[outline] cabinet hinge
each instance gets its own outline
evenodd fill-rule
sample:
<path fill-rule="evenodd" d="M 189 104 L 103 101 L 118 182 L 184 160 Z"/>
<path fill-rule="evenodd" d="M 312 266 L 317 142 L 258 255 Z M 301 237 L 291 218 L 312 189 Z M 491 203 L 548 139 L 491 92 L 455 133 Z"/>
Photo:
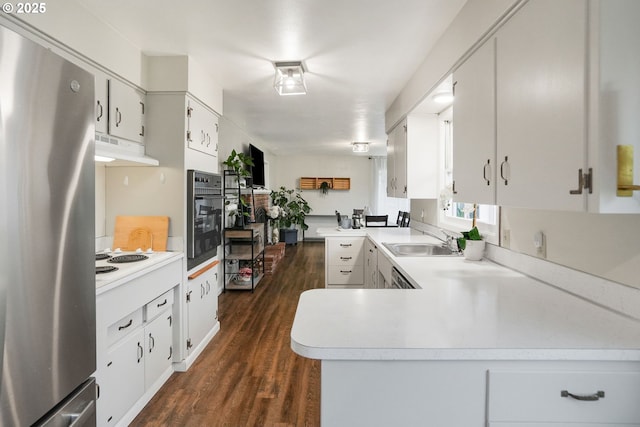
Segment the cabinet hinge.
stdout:
<path fill-rule="evenodd" d="M 193 348 L 192 347 L 192 343 L 190 338 L 188 339 L 187 340 L 187 349 Z"/>
<path fill-rule="evenodd" d="M 189 291 L 186 296 L 186 301 L 187 303 L 191 302 L 191 295 L 192 291 Z"/>
<path fill-rule="evenodd" d="M 588 194 L 592 194 L 593 190 L 593 172 L 592 168 L 589 168 L 587 173 L 583 173 L 583 170 L 581 169 L 578 170 L 578 188 L 575 190 L 571 190 L 568 192 L 572 195 L 579 195 L 583 193 L 583 190 L 588 190 Z"/>

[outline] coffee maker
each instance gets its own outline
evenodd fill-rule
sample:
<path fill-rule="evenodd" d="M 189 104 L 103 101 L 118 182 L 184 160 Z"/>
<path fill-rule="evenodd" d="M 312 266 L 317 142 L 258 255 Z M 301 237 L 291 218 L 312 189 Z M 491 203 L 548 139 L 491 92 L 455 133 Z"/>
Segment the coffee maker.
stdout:
<path fill-rule="evenodd" d="M 360 229 L 362 225 L 362 221 L 363 209 L 355 209 L 353 210 L 352 221 L 352 227 L 355 229 Z"/>

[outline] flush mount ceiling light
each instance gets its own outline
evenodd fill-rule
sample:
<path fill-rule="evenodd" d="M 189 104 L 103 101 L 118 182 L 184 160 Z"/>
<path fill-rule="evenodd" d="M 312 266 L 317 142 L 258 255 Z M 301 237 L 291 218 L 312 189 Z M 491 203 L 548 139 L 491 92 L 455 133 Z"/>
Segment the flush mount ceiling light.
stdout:
<path fill-rule="evenodd" d="M 352 145 L 352 151 L 355 153 L 365 153 L 369 151 L 369 143 L 367 142 L 353 142 Z"/>
<path fill-rule="evenodd" d="M 437 103 L 441 104 L 445 104 L 452 103 L 454 99 L 454 97 L 452 93 L 447 91 L 448 92 L 440 92 L 433 95 L 432 100 Z"/>
<path fill-rule="evenodd" d="M 282 96 L 291 95 L 303 95 L 307 93 L 307 90 L 304 78 L 304 68 L 301 61 L 293 61 L 289 62 L 274 62 L 275 71 L 274 87 L 277 93 Z"/>

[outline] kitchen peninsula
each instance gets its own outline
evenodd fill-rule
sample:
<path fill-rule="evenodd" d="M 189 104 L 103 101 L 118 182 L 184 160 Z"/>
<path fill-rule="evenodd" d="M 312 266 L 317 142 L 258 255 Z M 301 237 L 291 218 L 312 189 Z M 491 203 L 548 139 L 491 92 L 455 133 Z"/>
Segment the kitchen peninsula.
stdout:
<path fill-rule="evenodd" d="M 489 261 L 471 262 L 459 257 L 394 257 L 382 246 L 382 242 L 422 240 L 426 237 L 411 231 L 362 230 L 360 234 L 374 240 L 379 250 L 423 289 L 326 289 L 307 291 L 301 295 L 291 334 L 291 348 L 301 356 L 322 360 L 321 421 L 326 426 L 368 425 L 485 426 L 569 424 L 640 426 L 640 409 L 636 403 L 640 388 L 640 322 Z"/>

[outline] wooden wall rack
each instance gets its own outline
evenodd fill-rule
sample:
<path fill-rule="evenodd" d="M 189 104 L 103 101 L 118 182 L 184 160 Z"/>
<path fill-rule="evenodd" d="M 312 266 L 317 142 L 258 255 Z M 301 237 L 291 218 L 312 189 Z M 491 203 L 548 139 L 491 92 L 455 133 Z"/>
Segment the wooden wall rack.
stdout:
<path fill-rule="evenodd" d="M 322 182 L 326 182 L 329 184 L 329 188 L 335 190 L 350 190 L 350 178 L 334 177 L 301 177 L 300 180 L 299 186 L 301 190 L 315 190 L 320 189 Z"/>

